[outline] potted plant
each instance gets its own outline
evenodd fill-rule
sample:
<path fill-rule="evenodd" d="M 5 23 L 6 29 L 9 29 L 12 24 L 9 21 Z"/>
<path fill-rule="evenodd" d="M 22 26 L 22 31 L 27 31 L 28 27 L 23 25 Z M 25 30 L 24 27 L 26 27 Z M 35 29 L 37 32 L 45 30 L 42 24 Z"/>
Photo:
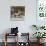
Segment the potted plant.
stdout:
<path fill-rule="evenodd" d="M 36 37 L 38 42 L 40 43 L 40 41 L 43 37 L 46 38 L 43 36 L 46 36 L 45 34 L 46 34 L 45 32 L 35 32 L 33 35 Z"/>

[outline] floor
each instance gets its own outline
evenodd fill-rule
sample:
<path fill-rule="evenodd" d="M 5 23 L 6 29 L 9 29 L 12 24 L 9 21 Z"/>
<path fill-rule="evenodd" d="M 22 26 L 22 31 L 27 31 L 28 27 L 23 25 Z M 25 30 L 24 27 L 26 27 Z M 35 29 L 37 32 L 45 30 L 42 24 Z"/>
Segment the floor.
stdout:
<path fill-rule="evenodd" d="M 32 42 L 31 44 L 30 42 L 30 46 L 37 46 L 37 43 Z M 13 42 L 7 44 L 9 45 L 6 46 L 16 46 L 15 43 L 11 43 Z M 3 41 L 2 44 L 0 41 L 0 46 L 4 46 L 4 45 Z M 40 46 L 46 46 L 46 43 L 43 43 L 45 44 Z M 24 46 L 26 45 L 22 45 L 20 46 Z"/>

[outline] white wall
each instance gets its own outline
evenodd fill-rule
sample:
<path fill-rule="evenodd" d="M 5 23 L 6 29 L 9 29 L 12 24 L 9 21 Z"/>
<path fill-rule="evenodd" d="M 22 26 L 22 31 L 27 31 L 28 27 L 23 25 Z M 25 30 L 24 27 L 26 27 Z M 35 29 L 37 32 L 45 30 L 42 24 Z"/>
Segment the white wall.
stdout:
<path fill-rule="evenodd" d="M 31 36 L 32 34 L 32 30 L 30 26 L 33 24 L 36 24 L 36 0 L 0 0 L 0 34 L 4 33 L 6 30 L 8 32 L 7 28 L 8 29 L 9 28 L 18 26 L 19 27 L 19 31 L 22 32 L 29 32 Z M 11 21 L 10 18 L 10 6 L 25 6 L 25 17 L 24 21 Z"/>

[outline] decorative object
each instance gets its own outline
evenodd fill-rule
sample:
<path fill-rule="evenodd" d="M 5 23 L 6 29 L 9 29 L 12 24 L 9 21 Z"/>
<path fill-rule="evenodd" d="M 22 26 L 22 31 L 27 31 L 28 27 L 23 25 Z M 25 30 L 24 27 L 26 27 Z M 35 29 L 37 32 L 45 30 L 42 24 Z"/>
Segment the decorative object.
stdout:
<path fill-rule="evenodd" d="M 11 20 L 23 20 L 25 15 L 25 6 L 11 6 Z"/>

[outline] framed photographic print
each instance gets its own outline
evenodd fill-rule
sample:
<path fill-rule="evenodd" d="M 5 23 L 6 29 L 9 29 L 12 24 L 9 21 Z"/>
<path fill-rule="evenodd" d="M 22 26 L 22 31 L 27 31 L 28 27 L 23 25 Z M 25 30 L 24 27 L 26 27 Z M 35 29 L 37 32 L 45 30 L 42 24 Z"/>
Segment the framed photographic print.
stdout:
<path fill-rule="evenodd" d="M 25 12 L 25 6 L 11 6 L 11 20 L 19 20 L 17 21 L 21 20 L 19 21 L 24 20 Z"/>

